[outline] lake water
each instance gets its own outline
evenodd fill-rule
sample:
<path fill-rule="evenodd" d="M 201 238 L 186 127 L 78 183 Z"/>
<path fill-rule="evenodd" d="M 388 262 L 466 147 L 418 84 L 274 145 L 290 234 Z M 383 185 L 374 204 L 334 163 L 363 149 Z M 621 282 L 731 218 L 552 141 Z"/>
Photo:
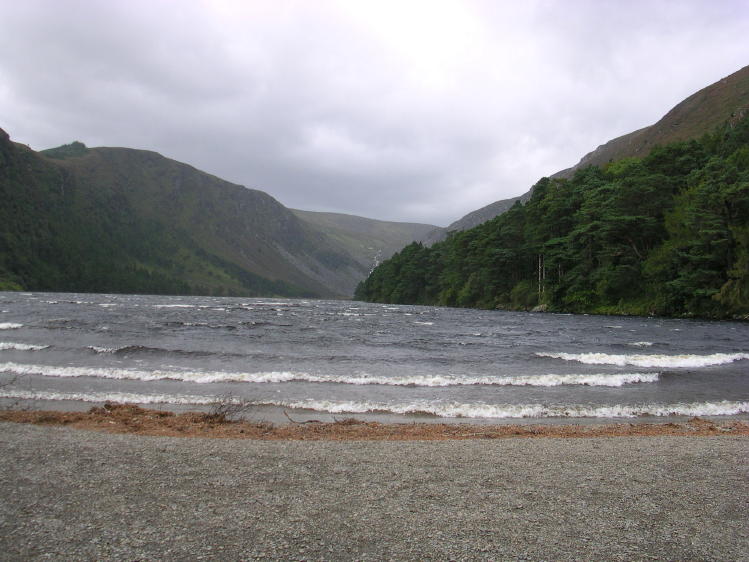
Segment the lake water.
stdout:
<path fill-rule="evenodd" d="M 648 318 L 541 314 L 373 304 L 343 301 L 121 295 L 0 293 L 0 385 L 0 398 L 5 403 L 30 400 L 61 409 L 110 400 L 168 407 L 201 407 L 222 394 L 300 413 L 397 415 L 498 420 L 526 418 L 534 420 L 624 418 L 643 416 L 740 416 L 749 412 L 749 324 Z"/>

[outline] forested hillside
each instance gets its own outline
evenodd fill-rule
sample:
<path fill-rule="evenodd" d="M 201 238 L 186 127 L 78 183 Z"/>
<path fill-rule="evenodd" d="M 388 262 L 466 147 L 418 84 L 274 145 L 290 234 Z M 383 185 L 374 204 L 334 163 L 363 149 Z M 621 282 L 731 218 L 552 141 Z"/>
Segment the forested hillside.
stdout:
<path fill-rule="evenodd" d="M 646 157 L 623 159 L 600 168 L 591 166 L 577 170 L 571 178 L 542 179 L 533 187 L 533 195 L 525 205 L 517 203 L 508 212 L 473 229 L 457 233 L 430 248 L 415 242 L 379 266 L 357 289 L 356 298 L 369 301 L 491 308 L 530 309 L 539 305 L 551 311 L 632 314 L 689 315 L 708 317 L 746 316 L 749 312 L 749 122 L 742 111 L 730 122 L 699 139 L 654 148 Z"/>

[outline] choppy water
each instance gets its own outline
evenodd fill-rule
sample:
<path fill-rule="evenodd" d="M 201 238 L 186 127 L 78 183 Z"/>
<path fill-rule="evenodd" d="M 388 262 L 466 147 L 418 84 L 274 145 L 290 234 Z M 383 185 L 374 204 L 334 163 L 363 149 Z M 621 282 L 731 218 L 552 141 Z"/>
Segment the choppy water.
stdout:
<path fill-rule="evenodd" d="M 618 317 L 538 314 L 308 300 L 112 295 L 0 293 L 0 383 L 14 379 L 14 383 L 0 387 L 0 398 L 92 402 L 115 400 L 145 404 L 204 405 L 227 393 L 262 404 L 335 413 L 387 412 L 397 414 L 426 414 L 441 417 L 493 418 L 616 417 L 683 415 L 732 415 L 749 413 L 749 324 Z"/>

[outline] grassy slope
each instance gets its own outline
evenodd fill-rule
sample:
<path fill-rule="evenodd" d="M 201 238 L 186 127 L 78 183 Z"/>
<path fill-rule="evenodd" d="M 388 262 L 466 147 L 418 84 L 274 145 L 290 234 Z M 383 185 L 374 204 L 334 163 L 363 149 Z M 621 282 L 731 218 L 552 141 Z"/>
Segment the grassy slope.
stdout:
<path fill-rule="evenodd" d="M 291 210 L 301 219 L 313 225 L 335 240 L 339 242 L 356 261 L 368 270 L 379 260 L 387 259 L 412 241 L 419 239 L 437 227 L 433 225 L 414 223 L 403 223 L 382 221 L 345 214 Z"/>
<path fill-rule="evenodd" d="M 664 145 L 672 142 L 699 138 L 704 133 L 712 130 L 719 125 L 749 109 L 749 65 L 727 77 L 699 91 L 677 105 L 655 124 L 611 140 L 583 157 L 577 165 L 554 174 L 550 177 L 559 177 L 570 178 L 576 170 L 589 165 L 599 166 L 628 157 L 644 157 L 655 145 Z M 508 210 L 515 199 L 509 199 L 495 202 L 469 214 L 456 221 L 445 229 L 438 230 L 427 239 L 428 244 L 444 239 L 449 231 L 457 230 L 462 231 L 476 226 Z M 521 196 L 523 202 L 529 200 L 530 191 Z"/>
<path fill-rule="evenodd" d="M 552 177 L 571 177 L 574 170 L 590 165 L 600 166 L 629 157 L 642 157 L 647 155 L 654 146 L 685 140 L 695 139 L 725 122 L 738 117 L 749 109 L 749 65 L 732 74 L 695 93 L 678 104 L 656 123 L 610 141 L 583 157 L 579 163 L 572 168 L 557 173 Z"/>

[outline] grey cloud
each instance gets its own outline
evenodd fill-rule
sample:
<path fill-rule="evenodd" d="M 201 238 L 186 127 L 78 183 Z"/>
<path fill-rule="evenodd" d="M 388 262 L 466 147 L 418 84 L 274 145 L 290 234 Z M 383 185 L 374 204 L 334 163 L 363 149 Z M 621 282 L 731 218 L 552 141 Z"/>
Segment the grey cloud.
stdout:
<path fill-rule="evenodd" d="M 290 207 L 345 212 L 384 219 L 447 223 L 492 201 L 523 193 L 539 178 L 575 163 L 584 153 L 611 138 L 651 123 L 685 96 L 743 66 L 749 59 L 744 34 L 749 15 L 741 2 L 662 1 L 456 2 L 214 2 L 76 1 L 2 0 L 4 16 L 0 22 L 0 124 L 17 140 L 39 149 L 78 139 L 90 145 L 121 145 L 155 150 L 229 180 L 266 191 Z"/>

